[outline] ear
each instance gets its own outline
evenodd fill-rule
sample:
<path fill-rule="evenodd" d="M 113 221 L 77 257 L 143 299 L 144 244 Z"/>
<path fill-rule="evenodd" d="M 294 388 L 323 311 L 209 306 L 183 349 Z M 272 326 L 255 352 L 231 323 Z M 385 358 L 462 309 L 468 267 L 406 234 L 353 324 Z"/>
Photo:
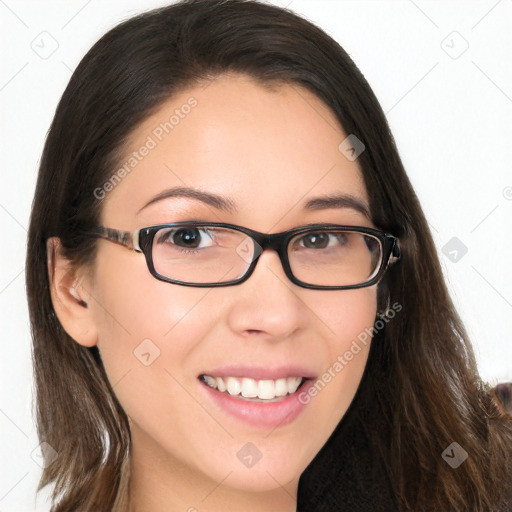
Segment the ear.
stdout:
<path fill-rule="evenodd" d="M 91 347 L 97 344 L 97 329 L 94 322 L 93 313 L 88 303 L 90 298 L 89 286 L 81 284 L 87 280 L 77 272 L 63 255 L 62 246 L 59 238 L 54 237 L 47 239 L 47 255 L 50 290 L 53 306 L 59 320 L 65 331 L 79 344 L 87 347 Z"/>

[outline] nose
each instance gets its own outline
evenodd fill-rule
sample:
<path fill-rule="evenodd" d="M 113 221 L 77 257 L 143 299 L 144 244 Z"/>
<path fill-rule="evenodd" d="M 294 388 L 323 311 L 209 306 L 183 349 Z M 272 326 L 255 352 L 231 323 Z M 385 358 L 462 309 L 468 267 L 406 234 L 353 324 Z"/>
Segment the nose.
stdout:
<path fill-rule="evenodd" d="M 301 329 L 307 323 L 307 309 L 299 294 L 303 293 L 301 288 L 291 282 L 286 275 L 276 250 L 265 249 L 259 256 L 252 275 L 245 281 L 230 289 L 234 292 L 233 300 L 228 319 L 231 329 L 240 334 L 247 335 L 248 333 L 261 332 L 274 339 L 284 339 L 291 336 L 294 332 Z"/>

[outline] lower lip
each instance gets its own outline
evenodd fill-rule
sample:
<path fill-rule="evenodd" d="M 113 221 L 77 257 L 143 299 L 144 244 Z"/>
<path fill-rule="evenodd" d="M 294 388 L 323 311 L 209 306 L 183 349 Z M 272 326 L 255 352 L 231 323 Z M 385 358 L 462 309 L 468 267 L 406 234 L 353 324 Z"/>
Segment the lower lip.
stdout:
<path fill-rule="evenodd" d="M 221 392 L 200 381 L 200 384 L 209 398 L 223 411 L 236 418 L 254 426 L 268 428 L 275 428 L 287 425 L 295 420 L 306 405 L 299 400 L 299 395 L 305 392 L 307 393 L 308 388 L 314 385 L 314 379 L 307 379 L 295 393 L 279 401 L 266 403 L 246 400 L 229 395 L 227 392 Z"/>

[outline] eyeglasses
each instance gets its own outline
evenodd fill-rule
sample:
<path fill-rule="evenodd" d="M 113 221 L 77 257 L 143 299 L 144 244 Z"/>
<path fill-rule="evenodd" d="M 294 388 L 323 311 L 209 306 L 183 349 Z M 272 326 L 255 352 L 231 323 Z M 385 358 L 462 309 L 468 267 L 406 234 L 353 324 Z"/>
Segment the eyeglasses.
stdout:
<path fill-rule="evenodd" d="M 277 251 L 286 275 L 295 284 L 305 288 L 320 289 L 350 289 L 371 286 L 379 281 L 388 267 L 400 258 L 399 242 L 396 237 L 373 228 L 330 224 L 313 224 L 274 234 L 265 234 L 240 226 L 223 223 L 190 221 L 156 225 L 133 231 L 125 231 L 99 226 L 91 234 L 120 244 L 130 249 L 144 254 L 150 273 L 159 280 L 180 285 L 202 287 L 230 286 L 241 283 L 250 277 L 262 252 L 267 248 Z"/>

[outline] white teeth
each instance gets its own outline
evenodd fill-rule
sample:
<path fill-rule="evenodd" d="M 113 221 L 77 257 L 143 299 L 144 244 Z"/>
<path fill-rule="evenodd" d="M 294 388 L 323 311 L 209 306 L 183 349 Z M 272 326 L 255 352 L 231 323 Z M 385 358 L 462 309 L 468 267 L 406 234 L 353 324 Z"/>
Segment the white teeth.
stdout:
<path fill-rule="evenodd" d="M 290 377 L 287 379 L 288 391 L 290 393 L 294 393 L 297 389 L 301 383 L 302 379 L 303 378 L 297 377 Z"/>
<path fill-rule="evenodd" d="M 217 389 L 222 392 L 225 392 L 226 390 L 227 389 L 223 379 L 221 378 L 216 378 L 215 380 Z M 216 387 L 214 386 L 212 385 L 212 387 Z"/>
<path fill-rule="evenodd" d="M 214 387 L 216 383 L 216 379 L 208 375 L 205 375 L 204 377 L 205 381 L 209 386 Z"/>
<path fill-rule="evenodd" d="M 275 381 L 275 395 L 278 396 L 283 396 L 287 394 L 288 392 L 287 378 L 280 378 Z"/>
<path fill-rule="evenodd" d="M 241 388 L 241 384 L 239 380 L 235 378 L 231 377 L 228 377 L 225 382 L 228 393 L 233 396 L 240 394 Z"/>
<path fill-rule="evenodd" d="M 243 397 L 250 398 L 254 398 L 258 397 L 258 383 L 253 379 L 247 378 L 243 378 L 241 382 L 241 393 Z"/>
<path fill-rule="evenodd" d="M 257 384 L 257 394 L 259 398 L 264 399 L 272 399 L 276 396 L 275 389 L 275 382 L 272 380 L 260 380 Z"/>
<path fill-rule="evenodd" d="M 204 382 L 209 386 L 222 392 L 227 392 L 233 396 L 241 395 L 245 398 L 252 398 L 266 400 L 271 400 L 275 398 L 295 393 L 302 382 L 302 377 L 295 377 L 281 378 L 274 380 L 257 380 L 250 378 L 240 378 L 230 377 L 224 378 L 207 375 L 203 375 Z"/>

